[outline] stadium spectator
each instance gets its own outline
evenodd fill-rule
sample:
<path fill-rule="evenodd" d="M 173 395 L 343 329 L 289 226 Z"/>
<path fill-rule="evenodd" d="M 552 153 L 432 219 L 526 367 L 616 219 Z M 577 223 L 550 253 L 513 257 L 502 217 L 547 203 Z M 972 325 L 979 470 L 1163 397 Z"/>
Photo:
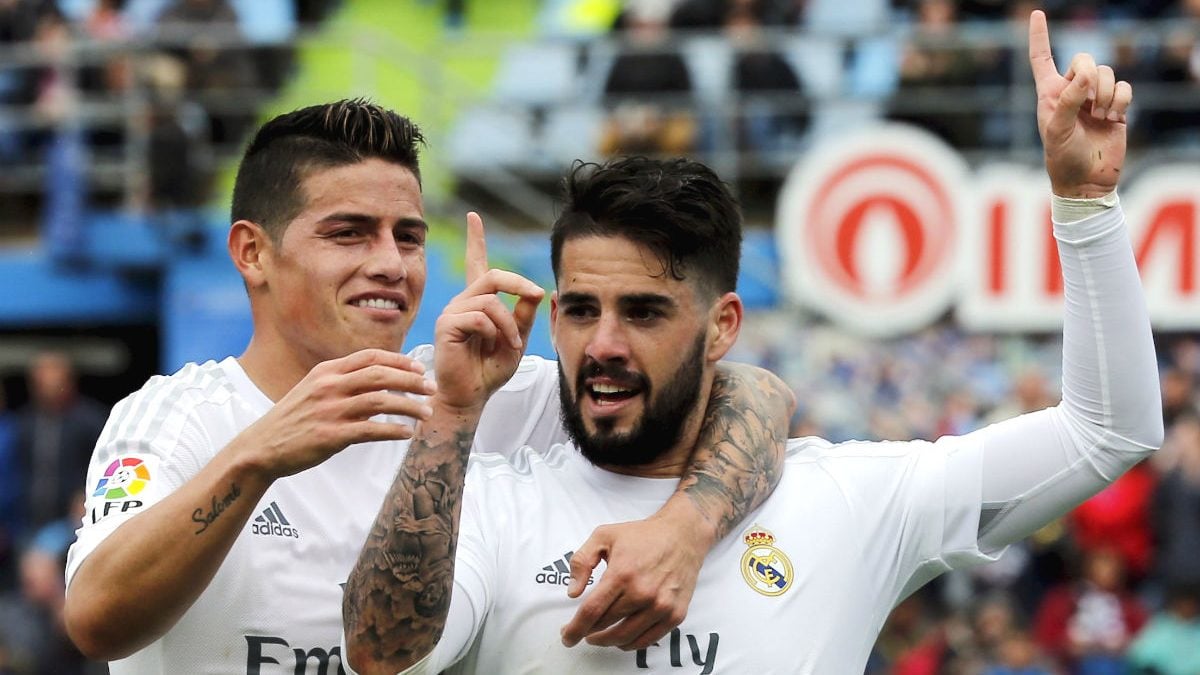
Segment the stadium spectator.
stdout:
<path fill-rule="evenodd" d="M 1127 661 L 1133 675 L 1193 675 L 1200 672 L 1200 586 L 1188 584 L 1170 585 L 1166 592 L 1163 609 L 1155 613 L 1143 630 L 1139 633 L 1128 651 Z"/>
<path fill-rule="evenodd" d="M 668 23 L 672 7 L 667 0 L 643 0 L 629 6 L 619 20 L 622 35 L 621 48 L 606 78 L 604 93 L 610 111 L 604 125 L 599 150 L 603 155 L 624 154 L 682 154 L 691 151 L 696 140 L 697 124 L 691 109 L 692 80 L 686 64 L 670 39 Z"/>
<path fill-rule="evenodd" d="M 163 35 L 175 43 L 182 41 L 181 48 L 171 52 L 182 57 L 187 67 L 187 88 L 190 96 L 208 112 L 210 127 L 207 137 L 215 144 L 239 143 L 253 121 L 255 114 L 241 103 L 241 96 L 260 83 L 256 67 L 238 24 L 238 15 L 228 0 L 174 0 L 159 17 L 157 22 Z"/>
<path fill-rule="evenodd" d="M 899 87 L 891 99 L 888 116 L 892 119 L 918 125 L 937 135 L 956 148 L 978 148 L 984 136 L 984 116 L 977 87 L 989 81 L 991 64 L 985 59 L 981 50 L 958 31 L 957 3 L 952 0 L 920 0 L 911 37 L 903 48 L 899 68 Z"/>
<path fill-rule="evenodd" d="M 80 488 L 80 477 L 85 475 L 89 457 L 104 424 L 106 413 L 104 406 L 79 392 L 76 371 L 68 356 L 63 352 L 45 351 L 34 356 L 29 365 L 27 378 L 31 402 L 20 410 L 17 434 L 17 453 L 25 528 L 37 528 L 61 518 L 68 512 L 71 501 Z"/>
<path fill-rule="evenodd" d="M 808 126 L 808 105 L 800 79 L 776 48 L 764 42 L 761 0 L 735 0 L 729 4 L 724 24 L 725 35 L 734 48 L 731 83 L 735 96 L 735 123 L 739 149 L 752 154 L 780 153 L 790 162 Z"/>
<path fill-rule="evenodd" d="M 1200 419 L 1193 413 L 1177 417 L 1168 430 L 1161 458 L 1156 458 L 1155 465 L 1162 473 L 1152 498 L 1151 519 L 1156 547 L 1154 583 L 1170 587 L 1194 585 L 1200 588 Z"/>
<path fill-rule="evenodd" d="M 1003 636 L 999 641 L 994 656 L 986 659 L 980 671 L 980 675 L 1056 675 L 1056 670 L 1041 655 L 1036 643 L 1026 631 L 1014 629 Z"/>
<path fill-rule="evenodd" d="M 1195 109 L 1195 102 L 1200 96 L 1200 42 L 1193 27 L 1185 25 L 1169 29 L 1149 65 L 1147 78 L 1152 84 L 1149 89 L 1153 97 L 1143 114 L 1147 126 L 1153 130 L 1154 141 L 1160 144 L 1181 143 L 1200 144 L 1200 126 Z M 1200 9 L 1195 16 L 1190 17 L 1190 21 L 1200 21 Z"/>
<path fill-rule="evenodd" d="M 1154 542 L 1151 528 L 1150 507 L 1157 477 L 1150 463 L 1146 462 L 1132 468 L 1105 489 L 1082 503 L 1070 513 L 1068 520 L 1074 541 L 1083 552 L 1110 550 L 1121 557 L 1123 571 L 1136 583 L 1140 583 L 1150 569 L 1154 553 Z"/>
<path fill-rule="evenodd" d="M 1163 401 L 1163 408 L 1164 424 L 1171 425 L 1182 415 L 1195 414 L 1197 410 L 1196 374 L 1174 365 L 1170 365 L 1163 369 L 1160 377 Z"/>
<path fill-rule="evenodd" d="M 121 11 L 125 0 L 97 0 L 83 22 L 84 34 L 97 46 L 110 50 L 111 55 L 101 67 L 97 82 L 91 83 L 90 89 L 106 93 L 115 94 L 127 91 L 133 84 L 133 61 L 127 53 L 122 53 L 123 44 L 132 37 L 132 32 Z"/>
<path fill-rule="evenodd" d="M 143 61 L 141 65 L 142 78 L 148 91 L 148 110 L 144 123 L 148 128 L 148 172 L 146 190 L 143 201 L 147 208 L 160 214 L 164 220 L 196 219 L 184 212 L 202 205 L 208 190 L 204 167 L 208 162 L 209 151 L 206 125 L 201 125 L 205 112 L 185 97 L 186 67 L 174 56 L 160 54 Z M 174 228 L 190 232 L 203 228 L 203 223 Z M 178 239 L 188 233 L 172 231 L 173 238 Z"/>
<path fill-rule="evenodd" d="M 19 507 L 20 495 L 17 490 L 0 490 L 0 591 L 12 584 L 17 549 L 16 544 L 20 537 L 23 524 Z M 8 408 L 7 397 L 4 387 L 0 386 L 0 467 L 17 467 L 16 444 L 16 415 Z"/>
<path fill-rule="evenodd" d="M 1138 598 L 1128 590 L 1123 558 L 1113 550 L 1097 549 L 1083 553 L 1080 578 L 1050 590 L 1043 599 L 1035 617 L 1034 634 L 1038 644 L 1064 668 L 1076 675 L 1106 675 L 1123 673 L 1123 653 L 1147 620 L 1147 613 Z"/>
<path fill-rule="evenodd" d="M 61 573 L 67 549 L 74 537 L 74 529 L 84 516 L 82 493 L 77 493 L 72 500 L 70 509 L 57 520 L 46 524 L 36 532 L 20 555 L 20 593 L 0 596 L 0 652 L 6 652 L 14 673 L 45 675 L 78 675 L 103 672 L 99 664 L 89 664 L 67 636 L 63 623 L 64 585 Z"/>

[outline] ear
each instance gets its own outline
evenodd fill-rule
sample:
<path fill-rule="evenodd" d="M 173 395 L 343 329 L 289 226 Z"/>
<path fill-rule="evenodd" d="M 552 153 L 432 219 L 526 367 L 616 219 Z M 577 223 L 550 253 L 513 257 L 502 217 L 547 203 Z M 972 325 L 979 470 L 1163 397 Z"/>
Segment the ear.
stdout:
<path fill-rule="evenodd" d="M 241 275 L 248 289 L 253 289 L 263 286 L 266 282 L 264 266 L 272 245 L 269 237 L 261 225 L 245 220 L 238 220 L 232 224 L 228 237 L 227 245 L 230 257 Z"/>
<path fill-rule="evenodd" d="M 550 335 L 552 347 L 557 353 L 556 336 L 556 330 L 558 306 L 558 292 L 556 290 L 552 292 L 550 300 Z"/>
<path fill-rule="evenodd" d="M 710 363 L 714 363 L 724 357 L 736 341 L 739 334 L 744 312 L 744 308 L 739 296 L 733 292 L 727 292 L 715 303 L 710 314 L 711 319 L 709 327 L 709 333 L 710 341 L 706 356 Z"/>

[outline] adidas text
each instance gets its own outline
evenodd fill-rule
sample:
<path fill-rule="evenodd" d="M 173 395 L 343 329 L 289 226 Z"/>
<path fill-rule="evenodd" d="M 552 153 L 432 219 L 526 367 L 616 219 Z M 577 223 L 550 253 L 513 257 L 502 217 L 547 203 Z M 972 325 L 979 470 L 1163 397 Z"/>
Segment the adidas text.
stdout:
<path fill-rule="evenodd" d="M 290 526 L 285 526 L 278 523 L 252 523 L 252 533 L 258 535 L 270 535 L 299 538 L 299 531 Z"/>
<path fill-rule="evenodd" d="M 252 522 L 252 532 L 257 535 L 276 536 L 299 538 L 300 534 L 298 530 L 292 526 L 276 502 L 272 501 Z"/>
<path fill-rule="evenodd" d="M 569 585 L 571 577 L 567 574 L 556 572 L 540 572 L 535 577 L 535 581 L 542 584 L 559 585 L 565 586 Z M 591 585 L 594 581 L 593 577 L 589 577 L 587 584 Z"/>

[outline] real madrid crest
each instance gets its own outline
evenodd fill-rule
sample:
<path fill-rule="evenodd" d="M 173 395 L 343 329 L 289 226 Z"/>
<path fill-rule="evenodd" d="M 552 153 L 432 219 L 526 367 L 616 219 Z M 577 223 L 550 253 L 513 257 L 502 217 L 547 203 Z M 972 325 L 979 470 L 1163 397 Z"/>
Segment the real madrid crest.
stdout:
<path fill-rule="evenodd" d="M 744 579 L 751 588 L 765 596 L 778 596 L 787 591 L 792 585 L 793 571 L 792 564 L 786 555 L 774 546 L 775 539 L 772 533 L 756 524 L 742 539 L 749 548 L 741 558 L 741 568 Z"/>

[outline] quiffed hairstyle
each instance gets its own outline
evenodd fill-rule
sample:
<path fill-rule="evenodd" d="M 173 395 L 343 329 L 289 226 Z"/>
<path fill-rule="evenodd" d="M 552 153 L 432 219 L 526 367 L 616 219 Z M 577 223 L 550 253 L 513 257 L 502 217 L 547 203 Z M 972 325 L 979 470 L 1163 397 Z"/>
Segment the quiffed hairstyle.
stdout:
<path fill-rule="evenodd" d="M 742 235 L 740 210 L 736 199 L 713 171 L 703 164 L 685 159 L 660 160 L 641 157 L 631 157 L 600 164 L 576 162 L 563 182 L 564 209 L 553 226 L 551 238 L 553 273 L 559 277 L 562 246 L 570 238 L 593 235 L 624 237 L 649 248 L 663 264 L 664 272 L 679 280 L 689 279 L 705 292 L 716 295 L 736 290 Z"/>
<path fill-rule="evenodd" d="M 234 188 L 231 212 L 232 221 L 245 220 L 259 224 L 277 244 L 287 226 L 304 208 L 305 196 L 302 192 L 302 182 L 313 170 L 354 164 L 370 158 L 379 158 L 407 168 L 420 180 L 418 150 L 425 140 L 416 125 L 408 118 L 362 99 L 348 99 L 304 108 L 274 118 L 261 127 L 248 146 L 239 166 Z"/>

